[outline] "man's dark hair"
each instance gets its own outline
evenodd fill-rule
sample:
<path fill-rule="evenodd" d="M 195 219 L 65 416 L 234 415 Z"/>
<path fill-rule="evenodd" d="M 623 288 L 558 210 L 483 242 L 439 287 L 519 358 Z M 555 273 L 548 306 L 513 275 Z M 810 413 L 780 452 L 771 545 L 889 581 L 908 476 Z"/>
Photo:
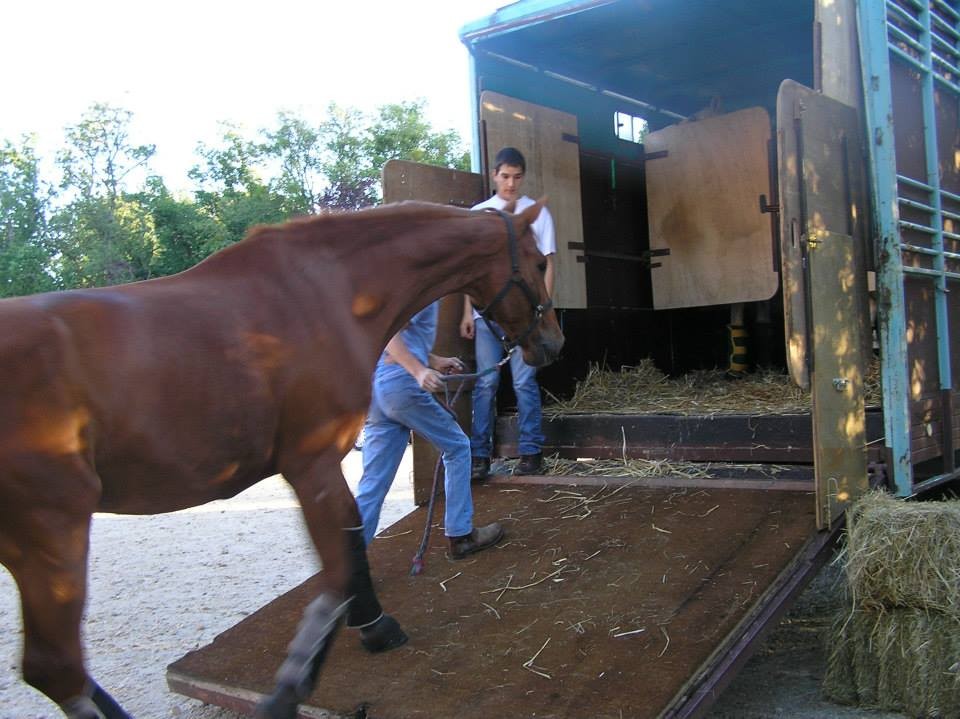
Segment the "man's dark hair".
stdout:
<path fill-rule="evenodd" d="M 502 165 L 506 165 L 518 167 L 525 173 L 525 160 L 523 154 L 517 149 L 513 147 L 505 147 L 496 154 L 494 170 L 496 173 Z"/>

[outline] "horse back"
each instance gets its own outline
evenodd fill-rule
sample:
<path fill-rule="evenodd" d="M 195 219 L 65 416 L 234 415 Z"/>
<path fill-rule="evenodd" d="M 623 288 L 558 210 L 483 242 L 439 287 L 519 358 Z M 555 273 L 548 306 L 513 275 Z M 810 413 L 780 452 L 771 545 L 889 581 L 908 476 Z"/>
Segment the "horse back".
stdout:
<path fill-rule="evenodd" d="M 369 400 L 369 371 L 362 358 L 369 353 L 339 301 L 322 302 L 330 290 L 343 292 L 333 271 L 324 289 L 301 294 L 268 276 L 241 277 L 207 270 L 126 286 L 50 294 L 0 301 L 0 369 L 6 380 L 0 403 L 0 464 L 10 455 L 69 455 L 95 467 L 101 484 L 99 510 L 138 513 L 168 511 L 231 495 L 276 471 L 281 452 L 314 452 L 341 441 L 357 423 Z"/>

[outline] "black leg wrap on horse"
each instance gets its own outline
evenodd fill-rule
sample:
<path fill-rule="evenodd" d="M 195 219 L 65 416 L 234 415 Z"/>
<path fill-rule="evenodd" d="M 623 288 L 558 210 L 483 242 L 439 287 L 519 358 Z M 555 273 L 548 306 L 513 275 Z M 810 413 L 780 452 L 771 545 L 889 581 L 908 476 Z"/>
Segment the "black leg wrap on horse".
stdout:
<path fill-rule="evenodd" d="M 379 620 L 383 613 L 382 608 L 375 594 L 372 582 L 363 534 L 363 527 L 345 529 L 351 567 L 351 573 L 347 590 L 347 595 L 353 597 L 347 616 L 347 626 L 353 628 L 362 628 L 370 626 Z"/>
<path fill-rule="evenodd" d="M 95 682 L 91 682 L 93 688 L 92 697 L 93 701 L 103 714 L 105 719 L 131 719 L 131 716 L 124 711 L 111 695 L 104 690 Z"/>
<path fill-rule="evenodd" d="M 116 701 L 94 681 L 89 679 L 82 695 L 61 704 L 60 707 L 68 719 L 132 719 L 130 715 L 124 711 Z"/>
<path fill-rule="evenodd" d="M 352 569 L 348 592 L 353 598 L 348 612 L 347 623 L 349 627 L 360 629 L 362 646 L 369 652 L 378 653 L 402 646 L 408 639 L 397 621 L 392 617 L 384 613 L 374 591 L 370 573 L 362 527 L 346 529 Z"/>
<path fill-rule="evenodd" d="M 329 595 L 323 594 L 308 605 L 293 640 L 288 647 L 288 655 L 276 674 L 277 686 L 273 693 L 258 706 L 256 716 L 272 719 L 295 719 L 298 704 L 310 695 L 321 667 L 341 619 L 346 612 L 348 602 L 339 603 Z"/>

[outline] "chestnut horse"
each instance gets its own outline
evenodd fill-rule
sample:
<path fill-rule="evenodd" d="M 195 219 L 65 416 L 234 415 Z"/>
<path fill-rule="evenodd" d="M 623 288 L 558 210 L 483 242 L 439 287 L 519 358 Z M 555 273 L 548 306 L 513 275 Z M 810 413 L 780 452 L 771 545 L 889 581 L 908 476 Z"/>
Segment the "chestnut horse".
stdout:
<path fill-rule="evenodd" d="M 393 648 L 406 639 L 398 623 L 381 611 L 371 584 L 356 506 L 339 466 L 360 428 L 371 397 L 371 377 L 377 358 L 389 339 L 420 309 L 441 296 L 462 291 L 483 305 L 521 348 L 526 362 L 537 367 L 554 360 L 564 341 L 543 286 L 544 261 L 528 229 L 542 207 L 540 203 L 519 214 L 479 212 L 422 203 L 405 203 L 351 213 L 318 216 L 254 229 L 247 238 L 178 275 L 115 287 L 51 293 L 0 301 L 0 557 L 19 585 L 24 626 L 23 677 L 57 704 L 70 719 L 123 718 L 129 716 L 85 671 L 80 638 L 91 516 L 96 511 L 137 514 L 169 512 L 234 495 L 266 477 L 280 472 L 294 489 L 323 568 L 324 592 L 309 606 L 278 675 L 277 690 L 259 710 L 262 717 L 294 717 L 297 704 L 311 691 L 331 635 L 344 615 L 370 652 Z"/>

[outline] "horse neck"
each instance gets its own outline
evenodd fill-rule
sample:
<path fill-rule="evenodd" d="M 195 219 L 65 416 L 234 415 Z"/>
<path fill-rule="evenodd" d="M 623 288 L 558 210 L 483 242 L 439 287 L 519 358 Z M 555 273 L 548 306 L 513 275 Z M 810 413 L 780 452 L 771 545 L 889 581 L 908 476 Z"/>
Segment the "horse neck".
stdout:
<path fill-rule="evenodd" d="M 392 217 L 386 208 L 355 214 L 357 230 L 349 243 L 337 243 L 338 255 L 353 287 L 352 310 L 378 348 L 382 347 L 415 313 L 435 300 L 452 293 L 473 291 L 477 280 L 488 271 L 490 262 L 500 261 L 508 263 L 505 232 L 489 233 L 489 218 L 466 221 L 462 215 L 423 216 L 405 222 L 402 216 Z"/>

